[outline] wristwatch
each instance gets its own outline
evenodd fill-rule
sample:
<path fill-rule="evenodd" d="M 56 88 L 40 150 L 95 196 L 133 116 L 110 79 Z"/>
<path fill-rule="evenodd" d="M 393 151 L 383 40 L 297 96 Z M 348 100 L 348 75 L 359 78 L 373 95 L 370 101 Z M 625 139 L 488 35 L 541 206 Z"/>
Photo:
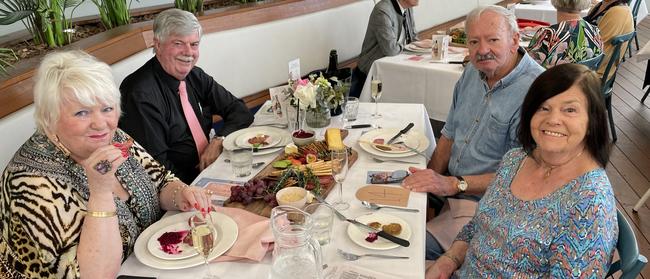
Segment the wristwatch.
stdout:
<path fill-rule="evenodd" d="M 463 193 L 467 190 L 468 186 L 467 182 L 465 180 L 462 176 L 456 176 L 456 177 L 459 181 L 457 185 L 457 187 L 459 191 L 459 193 Z"/>

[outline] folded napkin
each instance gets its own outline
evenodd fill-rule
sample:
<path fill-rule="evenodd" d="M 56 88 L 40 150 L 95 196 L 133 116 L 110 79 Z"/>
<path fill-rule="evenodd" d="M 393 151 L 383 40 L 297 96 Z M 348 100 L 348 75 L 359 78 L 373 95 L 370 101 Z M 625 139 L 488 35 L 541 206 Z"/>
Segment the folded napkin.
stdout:
<path fill-rule="evenodd" d="M 238 208 L 222 207 L 218 207 L 217 211 L 227 215 L 233 219 L 237 223 L 239 232 L 237 239 L 232 247 L 223 255 L 212 261 L 216 262 L 245 260 L 257 262 L 261 261 L 268 251 L 272 250 L 274 240 L 270 226 L 269 218 L 263 217 Z"/>

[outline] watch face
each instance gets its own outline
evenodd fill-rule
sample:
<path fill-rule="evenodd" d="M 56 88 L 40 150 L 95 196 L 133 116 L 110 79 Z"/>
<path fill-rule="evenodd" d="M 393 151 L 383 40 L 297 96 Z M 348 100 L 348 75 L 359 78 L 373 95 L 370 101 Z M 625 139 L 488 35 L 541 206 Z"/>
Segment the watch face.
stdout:
<path fill-rule="evenodd" d="M 458 186 L 459 190 L 463 192 L 466 191 L 468 186 L 466 181 L 459 181 Z"/>

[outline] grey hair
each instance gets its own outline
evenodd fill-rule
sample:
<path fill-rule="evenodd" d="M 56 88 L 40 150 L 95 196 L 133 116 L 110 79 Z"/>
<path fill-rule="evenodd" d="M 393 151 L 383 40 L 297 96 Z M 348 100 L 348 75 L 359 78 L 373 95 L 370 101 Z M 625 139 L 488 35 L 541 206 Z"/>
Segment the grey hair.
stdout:
<path fill-rule="evenodd" d="M 579 13 L 583 10 L 589 8 L 591 4 L 591 0 L 551 0 L 551 3 L 558 11 L 572 13 Z"/>
<path fill-rule="evenodd" d="M 44 57 L 37 71 L 35 78 L 34 92 L 35 118 L 37 129 L 43 132 L 51 132 L 55 130 L 60 116 L 60 109 L 65 101 L 76 101 L 85 106 L 95 106 L 99 104 L 113 106 L 118 115 L 121 113 L 120 106 L 120 91 L 115 83 L 111 68 L 107 64 L 80 50 L 52 52 Z"/>
<path fill-rule="evenodd" d="M 497 14 L 502 16 L 506 21 L 506 22 L 509 27 L 512 34 L 518 33 L 519 31 L 518 25 L 516 19 L 514 12 L 501 6 L 493 5 L 489 5 L 487 6 L 481 6 L 476 8 L 469 13 L 466 18 L 465 27 L 465 32 L 469 31 L 469 25 L 474 22 L 479 20 L 482 14 L 487 11 L 493 12 Z"/>
<path fill-rule="evenodd" d="M 154 38 L 158 39 L 161 42 L 165 41 L 169 35 L 180 35 L 184 36 L 193 34 L 194 32 L 198 32 L 199 38 L 202 36 L 202 28 L 197 18 L 192 13 L 182 10 L 173 8 L 164 11 L 157 15 L 153 24 Z"/>

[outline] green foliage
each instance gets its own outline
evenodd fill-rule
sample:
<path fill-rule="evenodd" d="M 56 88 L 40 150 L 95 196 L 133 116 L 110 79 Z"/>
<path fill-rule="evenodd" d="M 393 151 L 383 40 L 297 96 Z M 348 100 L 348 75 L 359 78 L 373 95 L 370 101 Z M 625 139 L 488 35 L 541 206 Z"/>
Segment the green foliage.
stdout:
<path fill-rule="evenodd" d="M 100 17 L 102 23 L 106 29 L 111 29 L 123 25 L 129 24 L 131 16 L 129 11 L 130 5 L 130 1 L 128 5 L 125 0 L 91 0 L 95 5 L 98 9 Z"/>
<path fill-rule="evenodd" d="M 7 67 L 11 67 L 12 63 L 17 60 L 17 58 L 13 51 L 13 50 L 5 48 L 0 48 L 0 76 L 6 75 L 7 73 Z"/>
<path fill-rule="evenodd" d="M 175 0 L 175 7 L 192 13 L 195 14 L 202 14 L 203 12 L 203 0 Z"/>
<path fill-rule="evenodd" d="M 45 43 L 50 47 L 57 47 L 70 43 L 72 37 L 70 20 L 66 18 L 64 11 L 69 8 L 77 7 L 84 0 L 0 0 L 0 25 L 7 25 L 21 20 L 32 36 L 35 44 Z"/>

